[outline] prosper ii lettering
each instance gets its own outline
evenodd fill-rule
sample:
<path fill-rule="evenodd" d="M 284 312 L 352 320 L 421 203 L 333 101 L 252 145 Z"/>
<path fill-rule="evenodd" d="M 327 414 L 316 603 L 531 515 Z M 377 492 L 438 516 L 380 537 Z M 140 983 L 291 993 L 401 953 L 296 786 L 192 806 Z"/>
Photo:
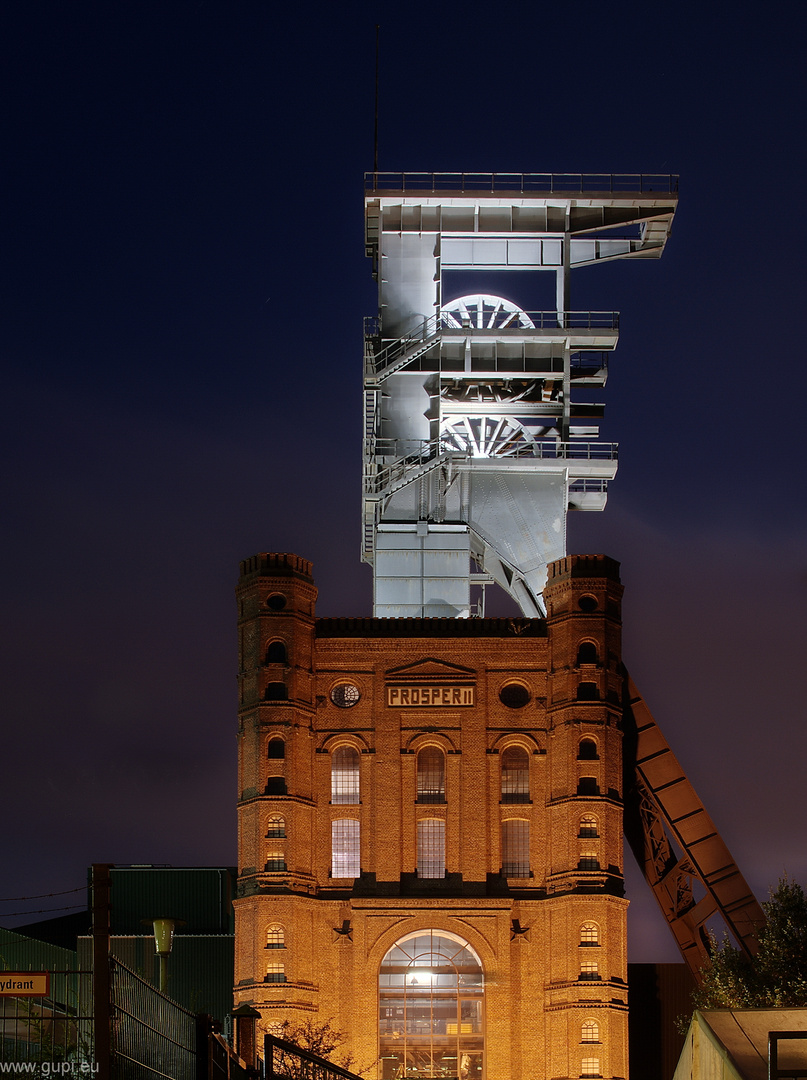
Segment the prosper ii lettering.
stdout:
<path fill-rule="evenodd" d="M 474 688 L 470 686 L 418 686 L 416 687 L 387 687 L 388 705 L 392 707 L 443 707 L 472 706 L 474 702 Z"/>

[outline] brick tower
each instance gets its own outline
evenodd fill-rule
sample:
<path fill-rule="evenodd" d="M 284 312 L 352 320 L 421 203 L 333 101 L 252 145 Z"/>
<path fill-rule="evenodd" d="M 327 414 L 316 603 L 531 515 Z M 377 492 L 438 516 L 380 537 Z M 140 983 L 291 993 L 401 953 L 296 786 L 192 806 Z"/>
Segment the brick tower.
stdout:
<path fill-rule="evenodd" d="M 344 1033 L 359 1065 L 377 1062 L 367 1075 L 387 1079 L 422 1076 L 516 1080 L 627 1075 L 626 907 L 622 875 L 621 591 L 617 564 L 604 556 L 566 557 L 549 564 L 545 618 L 493 619 L 412 618 L 317 619 L 311 564 L 291 554 L 261 554 L 242 563 L 239 584 L 239 890 L 236 905 L 236 1002 L 257 1008 L 263 1032 L 282 1020 L 328 1019 Z"/>

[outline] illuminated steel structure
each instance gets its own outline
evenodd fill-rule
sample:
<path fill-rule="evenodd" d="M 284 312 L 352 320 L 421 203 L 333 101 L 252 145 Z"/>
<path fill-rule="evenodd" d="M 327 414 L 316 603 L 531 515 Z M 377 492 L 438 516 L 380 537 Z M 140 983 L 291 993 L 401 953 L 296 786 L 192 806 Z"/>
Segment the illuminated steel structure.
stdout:
<path fill-rule="evenodd" d="M 566 509 L 602 510 L 617 467 L 617 445 L 598 441 L 602 403 L 571 400 L 573 390 L 605 385 L 608 356 L 619 338 L 617 313 L 571 310 L 571 270 L 623 258 L 659 258 L 664 250 L 677 202 L 677 177 L 669 175 L 368 173 L 365 180 L 366 246 L 379 287 L 379 314 L 365 323 L 363 557 L 374 569 L 374 612 L 377 617 L 467 616 L 484 612 L 472 604 L 471 584 L 494 581 L 514 597 L 525 616 L 542 616 L 548 562 L 566 555 Z M 482 287 L 456 296 L 444 280 L 450 272 L 476 272 L 483 283 L 493 271 L 538 272 L 554 275 L 554 309 L 529 312 Z"/>
<path fill-rule="evenodd" d="M 675 177 L 370 174 L 367 191 L 367 240 L 379 280 L 380 316 L 368 322 L 365 361 L 365 558 L 374 565 L 375 610 L 373 618 L 318 618 L 312 564 L 290 553 L 262 553 L 242 562 L 239 582 L 239 880 L 236 900 L 235 1002 L 257 1013 L 260 1034 L 283 1034 L 283 1023 L 330 1019 L 362 1066 L 374 1060 L 376 1080 L 562 1080 L 628 1077 L 627 936 L 623 831 L 693 974 L 708 960 L 706 928 L 720 917 L 746 955 L 754 952 L 763 913 L 622 663 L 619 565 L 604 555 L 564 555 L 566 509 L 601 509 L 616 468 L 615 447 L 595 441 L 601 405 L 571 402 L 571 389 L 602 386 L 618 333 L 614 314 L 570 311 L 568 288 L 571 267 L 622 257 L 659 257 L 677 202 Z M 482 270 L 554 272 L 556 309 L 535 312 L 481 288 L 444 298 L 444 273 Z M 527 618 L 470 618 L 475 580 L 495 580 L 516 598 Z"/>

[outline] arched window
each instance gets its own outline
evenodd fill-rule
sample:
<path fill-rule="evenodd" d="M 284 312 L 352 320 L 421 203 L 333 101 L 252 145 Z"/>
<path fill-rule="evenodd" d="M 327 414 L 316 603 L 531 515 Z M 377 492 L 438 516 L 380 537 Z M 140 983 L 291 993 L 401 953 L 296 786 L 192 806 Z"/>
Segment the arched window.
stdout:
<path fill-rule="evenodd" d="M 592 682 L 579 682 L 577 689 L 577 700 L 584 701 L 594 701 L 599 700 L 599 691 L 596 683 Z"/>
<path fill-rule="evenodd" d="M 279 962 L 274 962 L 267 965 L 267 972 L 264 978 L 264 982 L 273 982 L 282 983 L 286 981 L 285 970 L 284 964 Z"/>
<path fill-rule="evenodd" d="M 286 701 L 288 698 L 287 686 L 281 682 L 274 682 L 267 685 L 264 696 L 266 701 Z"/>
<path fill-rule="evenodd" d="M 266 664 L 286 664 L 287 660 L 287 652 L 285 643 L 279 640 L 276 640 L 269 643 L 266 654 Z"/>
<path fill-rule="evenodd" d="M 584 641 L 579 644 L 577 658 L 577 665 L 588 664 L 596 664 L 598 660 L 598 652 L 596 644 L 590 641 Z"/>
<path fill-rule="evenodd" d="M 596 923 L 592 922 L 585 922 L 580 929 L 580 946 L 595 946 L 599 945 L 599 929 Z"/>
<path fill-rule="evenodd" d="M 525 820 L 508 820 L 502 823 L 502 874 L 506 877 L 528 878 L 530 871 L 529 858 L 529 822 Z"/>
<path fill-rule="evenodd" d="M 270 872 L 281 872 L 286 870 L 285 856 L 282 851 L 272 850 L 267 855 L 267 860 L 265 864 L 265 871 Z"/>
<path fill-rule="evenodd" d="M 274 814 L 269 817 L 268 823 L 268 827 L 266 835 L 267 838 L 286 838 L 285 823 L 285 818 L 281 815 Z"/>
<path fill-rule="evenodd" d="M 578 836 L 582 838 L 595 838 L 599 836 L 598 827 L 598 819 L 593 815 L 587 814 L 582 816 L 580 820 Z"/>
<path fill-rule="evenodd" d="M 427 746 L 419 751 L 417 757 L 417 802 L 422 803 L 436 804 L 445 802 L 445 759 L 442 750 L 433 746 Z"/>
<path fill-rule="evenodd" d="M 482 964 L 473 949 L 459 937 L 435 930 L 424 930 L 402 938 L 389 951 L 382 962 L 379 975 L 379 1009 L 380 1059 L 383 1063 L 383 1078 L 460 1077 L 464 1080 L 481 1080 L 483 1073 L 484 1033 L 484 986 Z"/>
<path fill-rule="evenodd" d="M 285 743 L 283 739 L 279 737 L 272 737 L 267 744 L 267 759 L 285 759 Z"/>
<path fill-rule="evenodd" d="M 445 878 L 445 822 L 440 819 L 420 819 L 417 824 L 417 870 L 419 878 Z"/>
<path fill-rule="evenodd" d="M 509 747 L 504 750 L 501 759 L 501 802 L 506 803 L 529 803 L 529 757 L 526 751 L 520 747 Z"/>
<path fill-rule="evenodd" d="M 593 1019 L 586 1019 L 581 1026 L 581 1042 L 586 1043 L 595 1043 L 599 1042 L 599 1023 Z"/>
<path fill-rule="evenodd" d="M 600 1077 L 600 1062 L 598 1058 L 590 1057 L 582 1058 L 581 1071 L 581 1077 L 588 1078 Z"/>
<path fill-rule="evenodd" d="M 340 819 L 332 822 L 332 843 L 331 876 L 335 878 L 357 878 L 360 874 L 360 822 L 353 819 Z"/>
<path fill-rule="evenodd" d="M 278 924 L 271 924 L 267 929 L 266 949 L 285 949 L 285 935 L 283 927 Z"/>
<path fill-rule="evenodd" d="M 598 760 L 597 744 L 592 738 L 582 738 L 579 744 L 578 753 L 578 760 Z"/>
<path fill-rule="evenodd" d="M 359 753 L 353 746 L 340 746 L 333 752 L 331 766 L 331 803 L 336 804 L 346 804 L 355 805 L 359 803 L 360 788 L 359 771 Z"/>

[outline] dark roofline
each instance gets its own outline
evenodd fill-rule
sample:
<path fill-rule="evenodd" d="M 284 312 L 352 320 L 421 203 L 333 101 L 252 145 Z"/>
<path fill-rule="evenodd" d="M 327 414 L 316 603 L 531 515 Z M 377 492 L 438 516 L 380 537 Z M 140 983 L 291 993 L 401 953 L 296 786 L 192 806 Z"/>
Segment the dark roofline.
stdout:
<path fill-rule="evenodd" d="M 547 636 L 546 620 L 537 618 L 316 618 L 315 623 L 315 634 L 317 638 L 497 638 L 520 636 L 543 638 Z"/>

